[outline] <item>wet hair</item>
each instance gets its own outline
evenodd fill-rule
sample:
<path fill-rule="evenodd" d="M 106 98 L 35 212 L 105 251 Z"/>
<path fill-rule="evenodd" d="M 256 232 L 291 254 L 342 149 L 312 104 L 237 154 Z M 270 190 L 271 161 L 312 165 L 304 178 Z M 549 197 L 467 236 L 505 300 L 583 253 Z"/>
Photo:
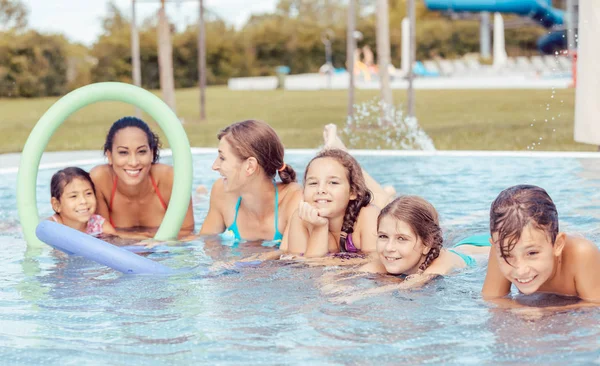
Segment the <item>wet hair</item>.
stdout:
<path fill-rule="evenodd" d="M 356 199 L 349 201 L 345 213 L 342 225 L 339 245 L 342 252 L 346 252 L 346 246 L 347 236 L 353 233 L 355 223 L 362 208 L 368 205 L 372 199 L 372 194 L 368 189 L 359 163 L 348 153 L 339 149 L 328 149 L 320 152 L 308 163 L 304 174 L 305 180 L 310 166 L 313 161 L 323 158 L 332 158 L 342 165 L 346 171 L 351 193 L 356 195 Z"/>
<path fill-rule="evenodd" d="M 144 121 L 136 117 L 128 116 L 130 117 L 124 117 L 113 123 L 107 134 L 104 146 L 103 148 L 105 153 L 112 150 L 115 135 L 119 131 L 128 127 L 134 127 L 143 131 L 146 135 L 148 140 L 148 144 L 153 155 L 153 164 L 159 161 L 159 150 L 161 146 L 159 138 Z"/>
<path fill-rule="evenodd" d="M 217 135 L 219 140 L 225 138 L 232 148 L 235 154 L 239 159 L 244 160 L 253 157 L 257 159 L 258 163 L 262 168 L 267 176 L 272 180 L 278 172 L 283 183 L 290 183 L 296 181 L 296 173 L 292 167 L 284 163 L 284 146 L 275 131 L 267 123 L 256 120 L 245 120 L 245 121 L 234 123 L 221 130 Z M 283 166 L 284 170 L 280 170 Z"/>
<path fill-rule="evenodd" d="M 499 246 L 501 255 L 506 261 L 509 253 L 520 239 L 524 228 L 530 224 L 534 227 L 544 231 L 554 245 L 559 229 L 557 209 L 551 198 L 545 190 L 539 187 L 532 185 L 516 185 L 503 190 L 494 201 L 491 206 L 490 213 L 490 231 L 492 235 L 497 233 Z"/>
<path fill-rule="evenodd" d="M 51 197 L 56 199 L 60 202 L 61 197 L 64 191 L 65 186 L 72 182 L 75 179 L 81 179 L 89 182 L 95 195 L 95 186 L 88 172 L 80 168 L 76 167 L 68 167 L 58 171 L 52 176 L 51 181 L 50 187 Z"/>
<path fill-rule="evenodd" d="M 383 208 L 378 217 L 378 227 L 383 217 L 391 216 L 397 220 L 407 223 L 415 234 L 420 238 L 424 245 L 430 248 L 423 263 L 419 267 L 419 271 L 424 272 L 431 264 L 438 257 L 443 246 L 443 234 L 439 222 L 438 214 L 433 205 L 426 200 L 420 197 L 407 195 L 398 197 Z"/>

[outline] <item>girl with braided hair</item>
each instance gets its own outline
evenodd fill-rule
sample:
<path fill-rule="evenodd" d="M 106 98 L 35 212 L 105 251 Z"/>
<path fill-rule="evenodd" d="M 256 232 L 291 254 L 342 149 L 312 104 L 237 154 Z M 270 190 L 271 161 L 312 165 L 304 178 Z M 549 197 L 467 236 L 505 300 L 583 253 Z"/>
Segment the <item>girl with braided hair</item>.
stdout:
<path fill-rule="evenodd" d="M 442 231 L 439 224 L 438 213 L 431 203 L 418 196 L 400 196 L 394 200 L 383 209 L 378 217 L 377 226 L 378 235 L 377 244 L 377 255 L 374 261 L 362 267 L 362 271 L 407 276 L 411 276 L 411 280 L 420 282 L 419 277 L 427 279 L 434 275 L 443 275 L 458 269 L 475 265 L 475 260 L 462 251 L 470 246 L 482 246 L 464 241 L 460 243 L 460 251 L 456 246 L 452 249 L 444 249 Z"/>
<path fill-rule="evenodd" d="M 370 204 L 373 196 L 367 187 L 359 164 L 350 154 L 339 149 L 328 149 L 320 152 L 308 164 L 304 175 L 305 179 L 303 198 L 296 212 L 292 215 L 289 228 L 284 235 L 281 250 L 310 257 L 325 257 L 328 253 L 347 252 L 371 252 L 375 250 L 376 236 L 376 222 L 379 209 Z"/>

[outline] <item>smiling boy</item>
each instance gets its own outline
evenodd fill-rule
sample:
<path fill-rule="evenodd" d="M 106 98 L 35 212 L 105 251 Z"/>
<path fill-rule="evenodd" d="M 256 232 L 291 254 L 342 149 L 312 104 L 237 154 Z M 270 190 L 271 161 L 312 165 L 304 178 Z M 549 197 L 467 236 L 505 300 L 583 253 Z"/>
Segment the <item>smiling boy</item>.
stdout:
<path fill-rule="evenodd" d="M 531 185 L 517 185 L 502 191 L 492 204 L 490 214 L 491 248 L 487 272 L 482 291 L 483 296 L 488 299 L 503 297 L 510 293 L 511 284 L 514 284 L 520 292 L 527 295 L 539 292 L 578 297 L 589 302 L 600 303 L 600 251 L 595 244 L 583 238 L 571 236 L 559 231 L 557 210 L 552 200 L 544 189 Z"/>

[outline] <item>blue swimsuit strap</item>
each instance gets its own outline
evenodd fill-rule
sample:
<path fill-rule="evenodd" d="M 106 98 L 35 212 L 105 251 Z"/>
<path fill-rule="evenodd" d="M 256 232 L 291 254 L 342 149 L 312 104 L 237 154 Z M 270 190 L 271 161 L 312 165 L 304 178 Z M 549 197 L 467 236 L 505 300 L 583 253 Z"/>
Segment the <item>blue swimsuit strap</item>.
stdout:
<path fill-rule="evenodd" d="M 274 224 L 275 232 L 274 236 L 273 241 L 282 240 L 282 235 L 278 229 L 278 190 L 277 185 L 275 181 L 273 181 L 274 186 L 275 190 L 275 217 Z M 242 198 L 239 197 L 236 204 L 235 211 L 234 221 L 232 225 L 227 230 L 232 230 L 234 234 L 237 239 L 241 240 L 241 236 L 237 227 L 237 219 L 239 210 L 241 203 Z"/>

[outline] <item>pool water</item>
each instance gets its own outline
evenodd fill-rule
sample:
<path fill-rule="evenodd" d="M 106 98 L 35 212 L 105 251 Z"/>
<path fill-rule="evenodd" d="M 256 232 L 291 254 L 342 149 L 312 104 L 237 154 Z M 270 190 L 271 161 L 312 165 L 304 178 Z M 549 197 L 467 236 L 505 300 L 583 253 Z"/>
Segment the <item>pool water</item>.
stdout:
<path fill-rule="evenodd" d="M 500 363 L 519 364 L 600 364 L 600 308 L 557 311 L 533 311 L 524 315 L 497 308 L 481 299 L 480 291 L 485 273 L 484 266 L 437 280 L 419 290 L 381 294 L 348 304 L 335 301 L 340 294 L 383 285 L 386 279 L 367 276 L 344 281 L 336 295 L 325 290 L 337 286 L 327 281 L 336 268 L 311 267 L 294 261 L 272 261 L 257 267 L 211 272 L 203 270 L 215 261 L 228 261 L 271 249 L 256 243 L 235 246 L 213 238 L 160 249 L 148 256 L 176 269 L 196 266 L 196 270 L 171 276 L 127 276 L 79 257 L 68 257 L 49 248 L 28 252 L 20 230 L 16 208 L 16 174 L 4 174 L 0 183 L 0 355 L 5 364 L 109 364 L 114 365 L 207 363 L 212 364 L 397 364 L 401 363 L 462 364 Z M 360 156 L 356 157 L 379 182 L 394 186 L 399 193 L 422 195 L 437 207 L 448 244 L 468 235 L 488 231 L 488 207 L 499 192 L 510 185 L 528 183 L 545 187 L 556 202 L 563 231 L 580 234 L 600 243 L 600 159 L 515 157 L 389 156 Z M 210 187 L 219 174 L 209 171 L 215 154 L 194 155 L 195 183 Z M 52 214 L 49 202 L 49 182 L 54 170 L 41 170 L 38 179 L 38 205 L 42 218 Z M 208 209 L 208 196 L 194 196 L 194 211 L 198 230 Z M 290 154 L 285 160 L 301 175 L 311 155 Z M 553 295 L 533 299 L 533 305 L 560 304 L 570 301 Z"/>

